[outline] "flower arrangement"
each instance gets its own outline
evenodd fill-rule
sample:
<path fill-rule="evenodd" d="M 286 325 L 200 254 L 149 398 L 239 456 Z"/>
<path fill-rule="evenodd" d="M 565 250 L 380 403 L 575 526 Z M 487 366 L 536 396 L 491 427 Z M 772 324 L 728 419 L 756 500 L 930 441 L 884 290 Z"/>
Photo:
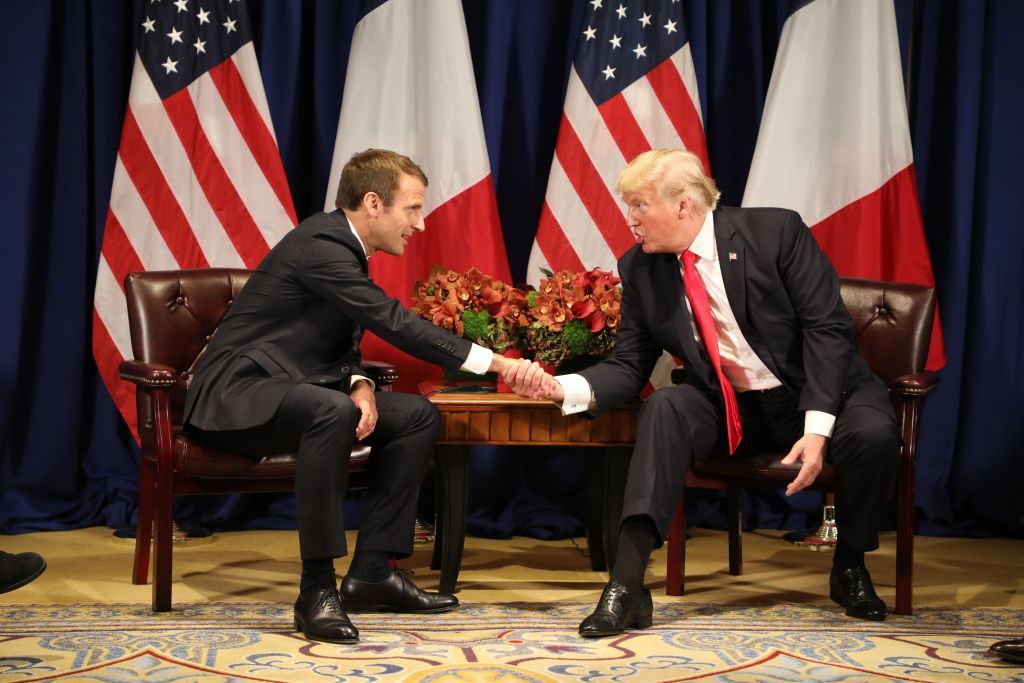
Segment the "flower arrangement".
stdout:
<path fill-rule="evenodd" d="M 442 268 L 436 268 L 429 279 L 417 283 L 412 308 L 417 315 L 497 353 L 504 353 L 511 348 L 516 348 L 528 323 L 525 293 L 489 276 L 474 268 L 462 273 Z"/>
<path fill-rule="evenodd" d="M 556 366 L 578 357 L 606 355 L 614 347 L 616 334 L 621 318 L 621 288 L 617 286 L 621 280 L 610 272 L 595 268 L 587 271 L 576 273 L 566 270 L 555 273 L 543 271 L 547 277 L 539 283 L 537 290 L 528 292 L 526 296 L 528 326 L 525 333 L 528 349 L 537 361 Z"/>

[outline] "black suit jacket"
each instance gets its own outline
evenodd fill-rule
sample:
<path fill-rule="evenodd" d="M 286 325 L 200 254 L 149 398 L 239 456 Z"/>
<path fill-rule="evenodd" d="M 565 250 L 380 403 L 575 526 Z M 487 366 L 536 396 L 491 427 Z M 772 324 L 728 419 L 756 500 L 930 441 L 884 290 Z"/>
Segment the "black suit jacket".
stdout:
<path fill-rule="evenodd" d="M 797 213 L 784 209 L 719 207 L 714 214 L 715 239 L 728 301 L 746 340 L 757 355 L 781 382 L 799 395 L 799 410 L 817 410 L 837 416 L 844 404 L 870 405 L 890 411 L 886 386 L 869 369 L 854 345 L 852 320 L 840 296 L 838 276 Z M 674 254 L 645 254 L 637 244 L 620 259 L 618 266 L 623 286 L 622 319 L 613 357 L 581 373 L 593 387 L 597 405 L 595 416 L 638 394 L 664 349 L 684 361 L 686 380 L 720 397 L 721 392 L 714 371 L 693 336 L 678 260 Z"/>
<path fill-rule="evenodd" d="M 285 236 L 261 262 L 239 294 L 212 337 L 187 392 L 184 423 L 206 431 L 239 430 L 264 424 L 272 418 L 285 394 L 298 383 L 310 383 L 347 388 L 352 373 L 361 374 L 359 345 L 364 327 L 411 355 L 448 368 L 459 368 L 467 358 L 472 344 L 410 313 L 396 300 L 391 298 L 368 277 L 366 256 L 342 212 L 314 214 Z"/>

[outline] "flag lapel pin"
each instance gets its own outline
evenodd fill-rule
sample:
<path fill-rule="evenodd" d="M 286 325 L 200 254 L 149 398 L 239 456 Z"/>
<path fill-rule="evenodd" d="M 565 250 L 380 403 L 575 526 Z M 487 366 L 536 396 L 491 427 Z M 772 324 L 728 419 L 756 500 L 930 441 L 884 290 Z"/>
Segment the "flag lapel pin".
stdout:
<path fill-rule="evenodd" d="M 731 261 L 737 261 L 738 257 L 736 253 L 737 252 L 729 252 L 728 255 L 728 260 Z"/>

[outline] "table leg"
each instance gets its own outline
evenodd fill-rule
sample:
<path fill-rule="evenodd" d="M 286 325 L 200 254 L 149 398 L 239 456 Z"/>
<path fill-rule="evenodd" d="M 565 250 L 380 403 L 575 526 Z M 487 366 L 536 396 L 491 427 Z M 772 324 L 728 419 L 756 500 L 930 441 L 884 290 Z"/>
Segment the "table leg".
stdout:
<path fill-rule="evenodd" d="M 606 523 L 605 512 L 607 494 L 605 480 L 608 459 L 607 448 L 586 449 L 584 456 L 584 466 L 585 488 L 584 510 L 587 545 L 592 571 L 605 571 L 609 568 L 605 550 L 604 529 Z"/>
<path fill-rule="evenodd" d="M 596 452 L 586 454 L 585 464 L 585 507 L 587 539 L 592 571 L 608 571 L 616 553 L 626 479 L 632 448 L 628 447 L 604 447 L 591 449 Z"/>
<path fill-rule="evenodd" d="M 435 534 L 435 545 L 431 566 L 435 569 L 439 568 L 441 573 L 439 591 L 453 594 L 460 569 L 465 539 L 468 481 L 467 464 L 468 448 L 464 446 L 440 445 L 436 449 L 436 464 L 438 492 L 438 522 Z"/>
<path fill-rule="evenodd" d="M 610 572 L 616 554 L 620 528 L 625 488 L 633 447 L 606 447 L 605 452 L 605 514 L 603 526 L 604 544 L 604 550 L 608 559 L 608 568 Z"/>

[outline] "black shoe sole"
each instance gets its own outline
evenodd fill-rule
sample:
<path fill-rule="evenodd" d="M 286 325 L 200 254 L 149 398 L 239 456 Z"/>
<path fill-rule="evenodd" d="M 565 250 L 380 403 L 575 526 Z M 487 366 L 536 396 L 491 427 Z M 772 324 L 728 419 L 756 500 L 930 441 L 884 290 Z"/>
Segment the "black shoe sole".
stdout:
<path fill-rule="evenodd" d="M 343 605 L 346 612 L 375 612 L 405 614 L 434 614 L 452 611 L 458 608 L 458 604 L 444 607 L 424 609 L 402 609 L 387 605 L 375 604 L 355 604 L 343 601 Z"/>
<path fill-rule="evenodd" d="M 1018 664 L 1024 664 L 1024 655 L 1017 655 L 994 652 L 990 648 L 989 652 L 995 656 L 999 657 L 1004 661 L 1009 663 Z"/>
<path fill-rule="evenodd" d="M 47 567 L 45 559 L 37 571 L 36 571 L 17 582 L 11 585 L 6 586 L 0 589 L 0 594 L 6 593 L 17 589 L 26 585 L 36 579 L 44 572 Z"/>
<path fill-rule="evenodd" d="M 648 616 L 642 617 L 632 624 L 627 626 L 623 629 L 619 630 L 599 631 L 589 631 L 585 632 L 580 629 L 579 636 L 586 638 L 594 638 L 609 637 L 623 634 L 628 630 L 637 630 L 649 628 L 653 625 L 653 615 Z"/>
<path fill-rule="evenodd" d="M 296 620 L 293 624 L 295 631 L 301 632 L 304 637 L 310 640 L 312 640 L 337 644 L 354 644 L 359 642 L 359 638 L 335 638 L 333 637 L 310 633 L 304 630 L 298 621 Z"/>

